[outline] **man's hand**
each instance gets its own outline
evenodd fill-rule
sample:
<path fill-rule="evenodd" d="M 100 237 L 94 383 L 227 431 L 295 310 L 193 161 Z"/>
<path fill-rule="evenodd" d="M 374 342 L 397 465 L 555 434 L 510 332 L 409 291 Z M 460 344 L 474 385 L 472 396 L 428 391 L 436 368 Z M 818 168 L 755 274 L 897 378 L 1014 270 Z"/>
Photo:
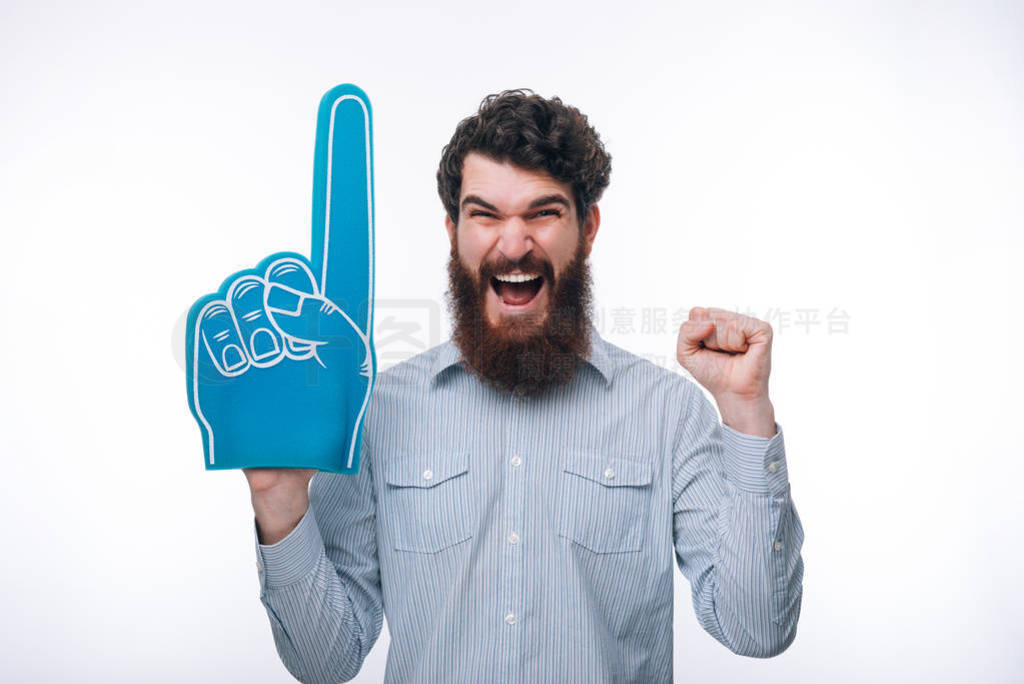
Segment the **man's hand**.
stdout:
<path fill-rule="evenodd" d="M 693 307 L 689 313 L 689 319 L 680 326 L 677 347 L 677 360 L 716 400 L 725 424 L 738 432 L 770 438 L 775 432 L 774 411 L 768 396 L 772 327 L 764 321 L 718 308 Z"/>

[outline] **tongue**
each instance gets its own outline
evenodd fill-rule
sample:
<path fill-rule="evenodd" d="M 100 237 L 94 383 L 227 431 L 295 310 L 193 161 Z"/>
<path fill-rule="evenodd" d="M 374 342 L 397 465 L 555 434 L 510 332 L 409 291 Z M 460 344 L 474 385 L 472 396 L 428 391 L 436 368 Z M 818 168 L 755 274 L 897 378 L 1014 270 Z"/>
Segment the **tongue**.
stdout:
<path fill-rule="evenodd" d="M 528 303 L 536 294 L 540 288 L 540 277 L 530 281 L 521 283 L 514 283 L 499 281 L 496 290 L 499 295 L 506 304 L 513 305 L 522 305 Z"/>

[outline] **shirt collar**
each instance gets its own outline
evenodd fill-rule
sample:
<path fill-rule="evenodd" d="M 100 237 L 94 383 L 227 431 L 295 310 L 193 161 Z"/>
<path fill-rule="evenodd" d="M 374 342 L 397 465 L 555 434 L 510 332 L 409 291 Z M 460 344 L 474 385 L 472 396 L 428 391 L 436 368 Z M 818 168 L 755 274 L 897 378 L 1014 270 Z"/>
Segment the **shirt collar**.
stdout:
<path fill-rule="evenodd" d="M 607 386 L 612 383 L 613 370 L 612 360 L 609 355 L 607 343 L 600 335 L 595 327 L 591 323 L 590 332 L 590 350 L 584 360 L 601 374 Z M 450 339 L 441 345 L 430 372 L 431 381 L 435 380 L 446 369 L 461 362 L 462 358 L 461 352 L 456 344 Z"/>

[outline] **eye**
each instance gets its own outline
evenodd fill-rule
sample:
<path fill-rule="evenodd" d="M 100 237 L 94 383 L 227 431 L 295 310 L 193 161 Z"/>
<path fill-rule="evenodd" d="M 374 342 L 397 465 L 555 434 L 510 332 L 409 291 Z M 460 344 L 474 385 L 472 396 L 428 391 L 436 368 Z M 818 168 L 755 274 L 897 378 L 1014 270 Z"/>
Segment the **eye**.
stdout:
<path fill-rule="evenodd" d="M 561 217 L 561 211 L 557 209 L 544 209 L 537 212 L 535 216 L 539 217 L 546 216 Z"/>
<path fill-rule="evenodd" d="M 480 216 L 485 217 L 494 218 L 493 214 L 489 212 L 478 210 L 472 210 L 470 213 L 470 217 L 478 217 Z"/>

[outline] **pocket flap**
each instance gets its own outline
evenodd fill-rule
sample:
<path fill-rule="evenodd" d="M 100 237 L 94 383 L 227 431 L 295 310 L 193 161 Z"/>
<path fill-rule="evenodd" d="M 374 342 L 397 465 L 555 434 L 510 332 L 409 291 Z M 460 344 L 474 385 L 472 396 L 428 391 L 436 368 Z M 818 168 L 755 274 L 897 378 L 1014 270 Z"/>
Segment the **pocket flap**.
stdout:
<path fill-rule="evenodd" d="M 429 488 L 468 471 L 469 454 L 464 452 L 404 456 L 387 462 L 385 466 L 385 482 L 395 486 Z"/>
<path fill-rule="evenodd" d="M 597 454 L 575 453 L 568 456 L 563 470 L 610 487 L 619 486 L 642 486 L 652 483 L 652 467 L 647 463 L 616 457 L 601 456 Z"/>

